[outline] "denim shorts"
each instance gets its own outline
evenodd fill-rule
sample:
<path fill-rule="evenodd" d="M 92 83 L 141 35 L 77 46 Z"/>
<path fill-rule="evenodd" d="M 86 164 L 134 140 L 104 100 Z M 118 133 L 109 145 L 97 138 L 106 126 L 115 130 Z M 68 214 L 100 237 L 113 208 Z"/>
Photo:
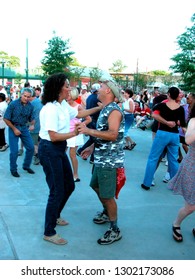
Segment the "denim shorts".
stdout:
<path fill-rule="evenodd" d="M 105 198 L 109 199 L 114 197 L 115 196 L 116 188 L 116 168 L 108 168 L 96 167 L 95 165 L 93 172 L 91 180 L 90 185 L 93 189 L 98 189 L 100 198 Z"/>

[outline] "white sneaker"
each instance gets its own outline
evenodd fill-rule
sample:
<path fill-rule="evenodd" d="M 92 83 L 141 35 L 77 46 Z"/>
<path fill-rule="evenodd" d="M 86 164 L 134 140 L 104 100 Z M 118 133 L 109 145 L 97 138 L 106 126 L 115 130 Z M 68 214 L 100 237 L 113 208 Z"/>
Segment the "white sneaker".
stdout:
<path fill-rule="evenodd" d="M 151 186 L 155 186 L 155 184 L 154 179 L 151 184 Z"/>
<path fill-rule="evenodd" d="M 170 175 L 169 172 L 166 172 L 166 173 L 163 180 L 164 183 L 168 183 L 170 179 Z"/>
<path fill-rule="evenodd" d="M 6 144 L 0 149 L 1 152 L 6 151 L 9 146 L 10 145 Z"/>

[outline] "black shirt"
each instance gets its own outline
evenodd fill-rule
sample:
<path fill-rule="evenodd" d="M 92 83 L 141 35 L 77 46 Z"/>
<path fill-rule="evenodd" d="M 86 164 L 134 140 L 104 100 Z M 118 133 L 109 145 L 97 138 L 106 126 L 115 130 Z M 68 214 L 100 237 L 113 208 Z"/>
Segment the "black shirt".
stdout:
<path fill-rule="evenodd" d="M 154 111 L 157 110 L 159 111 L 161 117 L 168 121 L 175 121 L 175 122 L 177 125 L 176 126 L 172 128 L 164 124 L 160 123 L 159 124 L 159 128 L 157 129 L 161 130 L 174 133 L 179 133 L 178 128 L 179 126 L 184 127 L 186 126 L 185 119 L 185 115 L 184 108 L 181 106 L 178 108 L 174 110 L 170 109 L 167 105 L 167 104 L 162 102 L 162 103 L 157 104 L 153 109 Z"/>

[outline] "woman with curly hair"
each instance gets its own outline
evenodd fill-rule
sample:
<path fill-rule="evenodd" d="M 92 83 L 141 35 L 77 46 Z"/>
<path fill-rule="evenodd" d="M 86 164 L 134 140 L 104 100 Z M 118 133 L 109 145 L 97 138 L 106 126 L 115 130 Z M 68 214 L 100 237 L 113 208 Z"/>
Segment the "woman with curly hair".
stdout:
<path fill-rule="evenodd" d="M 51 242 L 55 244 L 63 245 L 68 242 L 57 234 L 55 229 L 56 225 L 64 226 L 68 224 L 67 220 L 62 219 L 60 215 L 65 205 L 75 188 L 75 184 L 70 163 L 67 154 L 66 156 L 67 139 L 75 136 L 79 133 L 75 124 L 75 129 L 70 131 L 70 120 L 76 117 L 79 118 L 83 118 L 100 110 L 101 110 L 101 106 L 86 110 L 79 111 L 69 105 L 66 101 L 71 90 L 67 76 L 63 73 L 58 73 L 52 75 L 46 80 L 42 98 L 43 107 L 40 112 L 40 131 L 39 135 L 41 139 L 38 152 L 40 161 L 44 171 L 49 189 L 49 195 L 46 209 L 45 220 L 44 240 Z"/>

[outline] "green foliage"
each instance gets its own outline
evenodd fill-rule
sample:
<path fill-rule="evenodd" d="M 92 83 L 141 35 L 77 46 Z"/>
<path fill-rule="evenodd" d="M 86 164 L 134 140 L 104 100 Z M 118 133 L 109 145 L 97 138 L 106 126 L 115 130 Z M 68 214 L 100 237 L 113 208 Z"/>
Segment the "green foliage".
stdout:
<path fill-rule="evenodd" d="M 79 63 L 76 57 L 72 56 L 71 59 L 72 57 L 72 61 L 70 62 L 70 66 L 72 66 L 85 67 Z"/>
<path fill-rule="evenodd" d="M 169 75 L 169 73 L 163 70 L 154 70 L 149 73 L 150 74 L 156 76 L 164 76 Z"/>
<path fill-rule="evenodd" d="M 89 70 L 90 78 L 90 83 L 92 84 L 96 82 L 101 78 L 103 73 L 102 70 L 101 70 L 97 67 L 93 67 L 95 68 L 91 68 L 90 72 Z"/>
<path fill-rule="evenodd" d="M 5 67 L 10 68 L 15 68 L 20 67 L 20 59 L 18 57 L 14 56 L 9 56 L 6 52 L 2 51 L 0 51 L 0 62 L 4 61 L 5 62 L 4 66 L 5 64 Z"/>
<path fill-rule="evenodd" d="M 65 40 L 65 41 L 60 37 L 56 36 L 54 32 L 54 37 L 48 41 L 48 48 L 44 50 L 45 56 L 41 61 L 44 74 L 46 76 L 56 73 L 63 72 L 67 72 L 67 76 L 68 75 L 67 68 L 70 64 L 72 60 L 71 56 L 75 53 L 71 51 L 69 51 L 69 40 Z"/>
<path fill-rule="evenodd" d="M 134 84 L 133 88 L 136 93 L 138 90 L 139 89 L 146 88 L 147 86 L 148 81 L 147 79 L 147 75 L 138 73 L 134 74 Z"/>
<path fill-rule="evenodd" d="M 175 63 L 176 64 L 169 67 L 176 73 L 180 73 L 182 77 L 183 81 L 183 85 L 182 83 L 181 86 L 184 90 L 190 91 L 194 91 L 195 89 L 195 14 L 193 14 L 192 19 L 192 26 L 188 28 L 187 29 L 184 33 L 177 37 L 177 43 L 179 47 L 180 52 L 171 58 Z"/>
<path fill-rule="evenodd" d="M 124 71 L 127 67 L 127 65 L 126 67 L 120 59 L 119 59 L 114 62 L 113 63 L 112 67 L 108 70 L 115 73 L 120 73 Z"/>
<path fill-rule="evenodd" d="M 22 75 L 19 73 L 17 73 L 15 79 L 15 84 L 17 85 L 21 85 L 22 83 Z"/>
<path fill-rule="evenodd" d="M 77 82 L 79 84 L 80 84 L 80 80 L 81 76 L 84 71 L 86 67 L 73 67 L 75 68 L 71 68 L 71 73 L 70 71 L 71 75 L 71 80 L 73 80 Z"/>

